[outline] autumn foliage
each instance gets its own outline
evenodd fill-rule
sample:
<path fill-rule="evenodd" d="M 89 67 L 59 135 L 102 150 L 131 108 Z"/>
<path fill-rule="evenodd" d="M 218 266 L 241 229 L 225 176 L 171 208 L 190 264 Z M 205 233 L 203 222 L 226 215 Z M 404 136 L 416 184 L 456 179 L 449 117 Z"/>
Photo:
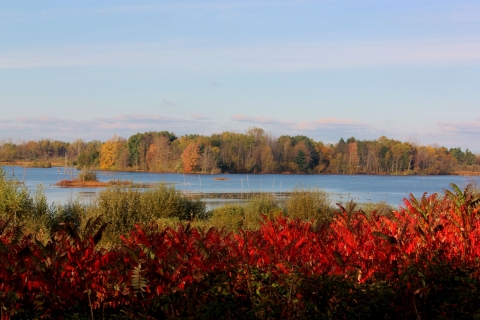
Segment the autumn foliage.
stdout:
<path fill-rule="evenodd" d="M 139 132 L 125 139 L 115 136 L 107 141 L 94 140 L 87 142 L 80 139 L 72 142 L 44 139 L 37 141 L 19 141 L 15 143 L 0 140 L 0 162 L 14 163 L 25 162 L 35 167 L 51 167 L 51 165 L 74 165 L 78 168 L 87 168 L 107 170 L 164 172 L 229 173 L 285 173 L 371 174 L 413 175 L 460 174 L 469 174 L 480 171 L 480 156 L 467 149 L 419 145 L 415 141 L 403 142 L 382 136 L 374 140 L 362 140 L 351 137 L 333 144 L 318 141 L 303 135 L 292 136 L 286 135 L 276 137 L 257 127 L 251 127 L 244 133 L 226 131 L 210 135 L 188 134 L 179 137 L 168 131 Z"/>
<path fill-rule="evenodd" d="M 184 150 L 182 153 L 181 157 L 183 166 L 183 172 L 186 173 L 190 173 L 195 170 L 198 165 L 200 156 L 199 152 L 199 148 L 197 144 L 193 143 L 190 143 Z"/>
<path fill-rule="evenodd" d="M 162 229 L 154 224 L 137 226 L 129 234 L 121 236 L 122 244 L 108 249 L 95 247 L 105 227 L 100 218 L 90 221 L 82 232 L 67 224 L 63 225 L 45 246 L 30 236 L 22 236 L 22 229 L 9 220 L 0 220 L 0 303 L 2 319 L 43 317 L 60 318 L 74 315 L 78 317 L 172 318 L 180 317 L 237 319 L 298 318 L 372 319 L 453 318 L 472 318 L 480 314 L 480 242 L 480 200 L 468 186 L 464 191 L 452 184 L 452 191 L 446 191 L 441 199 L 435 194 L 417 199 L 411 196 L 400 209 L 388 216 L 341 207 L 332 222 L 320 224 L 281 216 L 264 220 L 258 230 L 241 230 L 235 233 L 227 233 L 216 228 L 206 229 L 191 228 L 189 224 L 180 224 L 176 229 L 168 228 Z"/>
<path fill-rule="evenodd" d="M 100 167 L 103 171 L 109 169 L 115 165 L 116 159 L 124 141 L 115 135 L 113 138 L 107 141 L 103 144 L 101 148 L 100 159 Z"/>

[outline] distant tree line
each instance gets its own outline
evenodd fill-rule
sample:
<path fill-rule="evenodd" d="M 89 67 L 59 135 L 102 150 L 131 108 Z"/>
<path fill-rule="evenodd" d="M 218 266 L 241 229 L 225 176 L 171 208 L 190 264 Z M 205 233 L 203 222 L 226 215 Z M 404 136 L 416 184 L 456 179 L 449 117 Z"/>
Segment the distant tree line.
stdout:
<path fill-rule="evenodd" d="M 126 139 L 116 136 L 105 142 L 97 140 L 86 142 L 80 139 L 72 142 L 44 139 L 36 141 L 0 141 L 0 162 L 30 161 L 45 162 L 54 161 L 93 169 L 112 170 L 128 170 L 162 172 L 205 173 L 316 173 L 351 174 L 447 174 L 457 171 L 480 171 L 480 156 L 467 149 L 455 148 L 448 149 L 440 146 L 422 146 L 415 143 L 393 140 L 383 136 L 375 140 L 358 140 L 353 137 L 346 140 L 342 138 L 335 144 L 326 144 L 302 135 L 273 137 L 260 128 L 252 127 L 244 133 L 226 132 L 206 136 L 195 134 L 186 135 L 179 137 L 167 131 L 138 133 Z"/>

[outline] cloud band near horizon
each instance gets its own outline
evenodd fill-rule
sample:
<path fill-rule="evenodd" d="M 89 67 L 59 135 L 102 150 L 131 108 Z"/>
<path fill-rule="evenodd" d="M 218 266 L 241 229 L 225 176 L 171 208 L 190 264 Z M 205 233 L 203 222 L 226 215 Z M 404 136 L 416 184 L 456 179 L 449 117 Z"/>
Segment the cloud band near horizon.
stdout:
<path fill-rule="evenodd" d="M 189 117 L 173 117 L 157 114 L 124 114 L 112 117 L 94 117 L 89 119 L 77 120 L 46 116 L 34 117 L 20 117 L 13 119 L 0 119 L 0 136 L 3 140 L 10 139 L 36 140 L 44 138 L 68 141 L 73 141 L 77 139 L 106 141 L 114 135 L 121 136 L 126 138 L 138 132 L 159 131 L 170 131 L 180 136 L 186 134 L 202 134 L 207 135 L 229 131 L 244 133 L 249 127 L 259 127 L 274 136 L 287 135 L 305 135 L 317 141 L 328 143 L 335 143 L 341 138 L 345 139 L 352 136 L 360 140 L 374 140 L 383 135 L 389 138 L 406 141 L 407 137 L 390 132 L 380 129 L 369 123 L 361 122 L 346 118 L 322 118 L 314 120 L 297 122 L 265 117 L 260 117 L 236 114 L 227 120 L 215 119 L 199 114 L 194 114 Z M 437 132 L 419 132 L 409 135 L 408 138 L 417 138 L 421 144 L 438 144 L 443 146 L 468 148 L 480 154 L 480 142 L 474 145 L 465 145 L 465 136 L 475 137 L 480 133 L 480 118 L 467 122 L 439 122 Z M 37 132 L 42 132 L 41 137 Z"/>

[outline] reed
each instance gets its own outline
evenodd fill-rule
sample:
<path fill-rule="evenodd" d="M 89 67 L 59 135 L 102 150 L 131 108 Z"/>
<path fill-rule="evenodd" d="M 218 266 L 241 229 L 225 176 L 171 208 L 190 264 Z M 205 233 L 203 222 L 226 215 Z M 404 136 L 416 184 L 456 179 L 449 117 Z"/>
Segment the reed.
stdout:
<path fill-rule="evenodd" d="M 24 216 L 28 216 L 32 209 L 33 204 L 27 187 L 17 181 L 12 179 L 8 179 L 4 170 L 1 166 L 0 169 L 0 218 L 12 218 L 16 222 L 23 220 Z"/>
<path fill-rule="evenodd" d="M 244 205 L 228 205 L 216 208 L 212 210 L 208 221 L 204 226 L 211 227 L 221 228 L 228 231 L 235 231 L 241 229 L 256 230 L 260 227 L 264 215 L 267 219 L 271 219 L 280 215 L 282 210 L 278 205 L 273 195 L 265 193 L 255 195 Z M 198 222 L 197 225 L 201 225 Z"/>

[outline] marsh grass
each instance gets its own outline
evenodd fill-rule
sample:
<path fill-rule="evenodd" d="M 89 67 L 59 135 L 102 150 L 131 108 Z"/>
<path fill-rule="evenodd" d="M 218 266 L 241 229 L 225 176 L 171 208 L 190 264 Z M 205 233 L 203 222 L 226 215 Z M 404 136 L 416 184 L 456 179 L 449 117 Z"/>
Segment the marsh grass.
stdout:
<path fill-rule="evenodd" d="M 32 196 L 26 186 L 13 179 L 9 179 L 6 175 L 4 169 L 0 166 L 0 219 L 11 219 L 15 225 L 22 225 L 25 234 L 32 234 L 37 236 L 43 242 L 47 241 L 52 230 L 52 220 L 55 216 L 54 211 L 54 206 L 50 206 L 45 195 L 43 185 L 38 185 L 36 193 Z"/>
<path fill-rule="evenodd" d="M 48 204 L 43 186 L 39 185 L 36 193 L 32 196 L 24 185 L 6 177 L 5 171 L 0 166 L 0 219 L 11 218 L 16 224 L 24 226 L 25 232 L 35 235 L 39 241 L 46 243 L 50 239 L 53 232 L 61 227 L 63 223 L 68 223 L 80 233 L 85 229 L 88 221 L 100 217 L 107 225 L 102 241 L 102 245 L 113 245 L 120 241 L 119 235 L 128 233 L 135 228 L 135 224 L 148 224 L 153 221 L 161 228 L 171 227 L 175 229 L 181 224 L 190 223 L 192 227 L 201 228 L 217 227 L 229 232 L 234 232 L 240 229 L 257 230 L 264 218 L 272 219 L 282 214 L 294 219 L 309 220 L 315 225 L 329 225 L 339 208 L 331 206 L 331 201 L 326 192 L 318 189 L 295 189 L 286 201 L 279 203 L 273 194 L 265 193 L 255 195 L 243 205 L 228 205 L 206 212 L 204 202 L 199 198 L 188 198 L 172 185 L 161 183 L 150 188 L 140 188 L 130 184 L 119 184 L 110 186 L 99 192 L 92 202 L 88 204 L 82 203 L 78 200 L 70 201 L 65 204 Z M 368 217 L 373 211 L 389 217 L 395 208 L 383 202 L 359 204 L 351 202 L 345 205 L 347 210 L 362 209 Z"/>
<path fill-rule="evenodd" d="M 33 234 L 42 242 L 46 243 L 51 237 L 52 233 L 60 228 L 63 223 L 68 223 L 81 234 L 89 219 L 95 219 L 100 216 L 107 225 L 102 243 L 118 243 L 120 234 L 125 234 L 134 229 L 135 224 L 147 224 L 152 221 L 156 221 L 158 225 L 174 227 L 181 221 L 198 221 L 197 225 L 203 225 L 206 217 L 205 203 L 198 198 L 188 198 L 172 186 L 165 184 L 159 184 L 147 189 L 137 188 L 131 186 L 117 185 L 111 186 L 99 192 L 98 196 L 89 204 L 84 204 L 77 200 L 70 201 L 65 204 L 48 204 L 42 184 L 37 187 L 37 192 L 32 196 L 26 187 L 14 180 L 7 177 L 5 171 L 0 166 L 0 219 L 11 219 L 15 225 L 23 225 L 26 234 Z"/>
<path fill-rule="evenodd" d="M 29 215 L 33 208 L 33 204 L 28 189 L 22 184 L 18 183 L 18 181 L 12 179 L 8 179 L 3 168 L 0 167 L 0 218 L 7 218 L 11 217 L 15 220 L 23 220 L 23 217 Z"/>
<path fill-rule="evenodd" d="M 288 216 L 292 218 L 296 218 L 304 220 L 310 220 L 314 222 L 327 223 L 333 219 L 334 215 L 334 208 L 331 207 L 330 202 L 331 202 L 326 192 L 318 189 L 295 189 L 284 205 L 285 211 Z"/>
<path fill-rule="evenodd" d="M 260 224 L 264 217 L 271 219 L 281 214 L 283 209 L 280 207 L 272 194 L 263 193 L 265 194 L 258 194 L 249 199 L 245 205 L 228 205 L 216 208 L 210 212 L 207 226 L 222 228 L 228 231 L 233 231 L 241 229 L 256 230 L 260 227 Z"/>
<path fill-rule="evenodd" d="M 172 186 L 162 183 L 147 189 L 136 188 L 129 186 L 116 185 L 108 187 L 104 190 L 100 191 L 97 197 L 87 209 L 86 219 L 102 216 L 104 221 L 108 224 L 105 234 L 106 239 L 116 242 L 119 234 L 125 234 L 134 229 L 135 224 L 146 224 L 152 221 L 156 221 L 165 224 L 168 218 L 172 221 L 167 224 L 173 225 L 177 221 L 201 219 L 205 216 L 205 204 L 198 198 L 188 198 Z"/>

